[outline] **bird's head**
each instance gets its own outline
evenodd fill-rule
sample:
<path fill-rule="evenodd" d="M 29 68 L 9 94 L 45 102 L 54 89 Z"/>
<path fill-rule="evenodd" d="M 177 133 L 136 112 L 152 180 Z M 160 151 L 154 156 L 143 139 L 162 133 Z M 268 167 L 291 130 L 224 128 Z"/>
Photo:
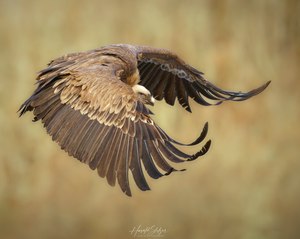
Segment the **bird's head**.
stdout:
<path fill-rule="evenodd" d="M 155 100 L 153 96 L 151 95 L 150 91 L 143 86 L 137 84 L 132 87 L 133 91 L 137 94 L 139 98 L 144 104 L 148 104 L 149 105 L 154 106 Z"/>

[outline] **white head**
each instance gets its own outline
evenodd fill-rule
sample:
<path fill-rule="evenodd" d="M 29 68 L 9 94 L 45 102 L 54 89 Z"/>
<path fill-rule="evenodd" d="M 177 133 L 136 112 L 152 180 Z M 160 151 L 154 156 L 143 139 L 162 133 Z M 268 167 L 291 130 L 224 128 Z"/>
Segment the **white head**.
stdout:
<path fill-rule="evenodd" d="M 141 96 L 141 100 L 142 99 L 144 103 L 151 105 L 154 105 L 155 101 L 154 97 L 151 95 L 150 91 L 143 86 L 137 84 L 132 87 L 132 88 L 135 93 Z"/>

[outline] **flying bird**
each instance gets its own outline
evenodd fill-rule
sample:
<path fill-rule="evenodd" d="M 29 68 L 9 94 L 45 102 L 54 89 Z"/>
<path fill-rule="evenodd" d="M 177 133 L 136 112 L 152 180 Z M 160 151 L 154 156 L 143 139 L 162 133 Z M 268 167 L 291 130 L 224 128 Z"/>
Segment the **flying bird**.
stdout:
<path fill-rule="evenodd" d="M 177 163 L 194 160 L 203 155 L 209 150 L 211 140 L 207 141 L 198 152 L 192 155 L 186 154 L 175 146 L 178 145 L 190 146 L 199 144 L 205 139 L 208 129 L 208 123 L 204 125 L 202 133 L 195 141 L 189 144 L 185 144 L 175 141 L 156 124 L 151 117 L 152 112 L 147 105 L 153 106 L 156 100 L 165 100 L 167 104 L 174 105 L 176 99 L 183 108 L 191 112 L 189 97 L 201 105 L 216 105 L 226 101 L 243 101 L 262 92 L 270 82 L 246 93 L 222 90 L 205 79 L 204 74 L 186 63 L 175 54 L 168 50 L 149 47 L 124 44 L 115 44 L 88 51 L 68 54 L 51 61 L 46 68 L 38 73 L 36 90 L 19 108 L 20 116 L 29 111 L 33 111 L 34 117 L 33 121 L 41 120 L 48 133 L 68 154 L 89 165 L 92 170 L 97 169 L 99 175 L 106 178 L 109 184 L 113 187 L 117 181 L 121 189 L 126 195 L 131 196 L 131 191 L 129 183 L 129 173 L 130 171 L 138 188 L 144 191 L 151 190 L 145 178 L 145 170 L 151 178 L 156 179 L 169 174 L 176 170 L 169 162 Z"/>

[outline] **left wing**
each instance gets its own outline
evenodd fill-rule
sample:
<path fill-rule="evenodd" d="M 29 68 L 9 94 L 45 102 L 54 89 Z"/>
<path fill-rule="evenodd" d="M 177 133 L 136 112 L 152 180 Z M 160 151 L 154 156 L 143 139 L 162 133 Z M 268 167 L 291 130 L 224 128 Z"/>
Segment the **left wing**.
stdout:
<path fill-rule="evenodd" d="M 219 88 L 208 81 L 204 78 L 204 74 L 186 63 L 175 54 L 167 50 L 140 46 L 136 46 L 134 50 L 136 54 L 138 62 L 138 67 L 140 74 L 140 84 L 146 87 L 158 101 L 164 98 L 167 103 L 173 106 L 176 98 L 177 98 L 179 102 L 186 110 L 192 112 L 189 103 L 189 97 L 196 101 L 198 103 L 204 105 L 212 105 L 208 100 L 216 102 L 213 104 L 219 104 L 226 100 L 237 101 L 242 101 L 247 99 L 260 93 L 269 85 L 270 81 L 258 88 L 245 93 L 240 92 L 226 91 Z"/>

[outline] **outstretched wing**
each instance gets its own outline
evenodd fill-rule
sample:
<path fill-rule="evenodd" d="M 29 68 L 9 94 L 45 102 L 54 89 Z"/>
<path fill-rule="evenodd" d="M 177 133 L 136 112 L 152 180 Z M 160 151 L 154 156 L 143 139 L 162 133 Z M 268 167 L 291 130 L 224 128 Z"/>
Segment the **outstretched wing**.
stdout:
<path fill-rule="evenodd" d="M 228 100 L 237 101 L 242 101 L 260 93 L 267 87 L 270 82 L 268 82 L 258 88 L 245 93 L 239 92 L 226 91 L 221 89 L 204 79 L 204 74 L 186 63 L 176 55 L 167 50 L 148 47 L 136 46 L 134 50 L 137 56 L 140 75 L 140 84 L 146 87 L 154 96 L 157 100 L 161 100 L 164 98 L 167 103 L 173 106 L 176 98 L 177 98 L 179 102 L 186 110 L 192 112 L 189 103 L 189 97 L 193 99 L 198 103 L 204 105 L 211 105 L 210 101 L 217 101 L 213 104 L 219 104 L 224 101 Z"/>
<path fill-rule="evenodd" d="M 142 164 L 151 178 L 158 178 L 175 170 L 169 163 L 169 161 L 177 163 L 189 160 L 193 160 L 206 153 L 210 145 L 209 140 L 200 151 L 193 155 L 185 154 L 173 145 L 180 144 L 172 139 L 161 129 L 157 126 L 149 116 L 150 112 L 134 93 L 131 87 L 118 79 L 111 67 L 99 64 L 90 66 L 79 67 L 68 71 L 66 67 L 62 72 L 59 66 L 65 66 L 63 59 L 57 61 L 52 62 L 48 69 L 42 71 L 38 77 L 38 86 L 35 92 L 20 108 L 21 115 L 32 110 L 35 116 L 34 121 L 41 120 L 47 131 L 58 144 L 67 152 L 79 160 L 89 165 L 91 169 L 96 169 L 101 177 L 106 177 L 109 184 L 114 186 L 118 182 L 123 192 L 131 196 L 128 174 L 130 170 L 138 187 L 142 190 L 150 190 L 143 172 Z M 200 137 L 190 145 L 198 144 L 205 138 L 207 131 L 207 124 Z M 160 169 L 166 173 L 161 172 Z"/>

